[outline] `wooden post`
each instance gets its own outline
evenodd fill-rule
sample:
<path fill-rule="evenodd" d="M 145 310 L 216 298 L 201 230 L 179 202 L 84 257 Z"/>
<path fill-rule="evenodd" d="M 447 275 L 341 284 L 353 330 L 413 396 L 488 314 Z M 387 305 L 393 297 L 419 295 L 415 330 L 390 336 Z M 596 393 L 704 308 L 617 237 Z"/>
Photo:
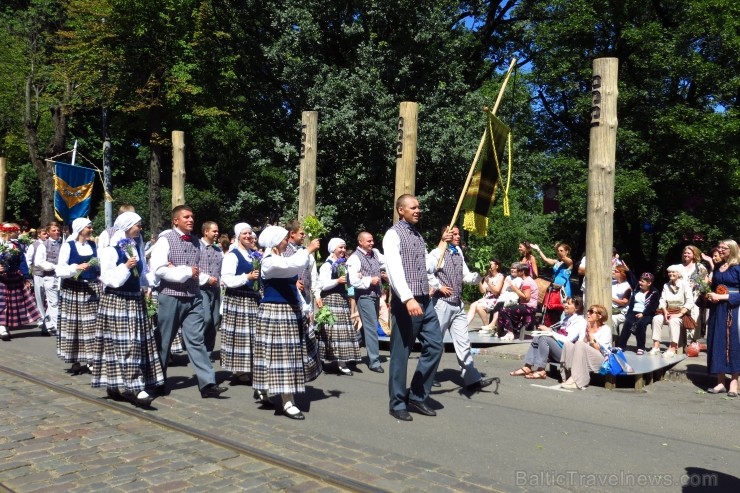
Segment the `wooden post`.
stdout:
<path fill-rule="evenodd" d="M 298 220 L 301 222 L 307 217 L 316 215 L 316 177 L 318 112 L 314 111 L 303 111 L 302 115 L 300 157 L 299 198 Z"/>
<path fill-rule="evenodd" d="M 617 90 L 618 58 L 601 58 L 593 60 L 592 100 L 588 179 L 588 191 L 586 249 L 587 305 L 601 304 L 611 313 L 611 258 L 613 243 L 613 229 L 615 165 L 617 122 Z"/>
<path fill-rule="evenodd" d="M 172 173 L 172 208 L 185 203 L 185 140 L 183 131 L 172 131 L 173 166 Z"/>
<path fill-rule="evenodd" d="M 397 128 L 398 132 L 397 149 L 396 155 L 397 159 L 396 165 L 395 192 L 392 205 L 393 209 L 393 223 L 397 222 L 398 218 L 398 214 L 395 208 L 395 202 L 398 197 L 403 194 L 415 194 L 415 179 L 416 169 L 417 145 L 418 102 L 401 102 Z"/>
<path fill-rule="evenodd" d="M 6 184 L 6 174 L 7 158 L 3 157 L 0 157 L 0 223 L 4 222 L 4 215 L 6 199 L 7 195 L 6 194 L 7 189 Z"/>

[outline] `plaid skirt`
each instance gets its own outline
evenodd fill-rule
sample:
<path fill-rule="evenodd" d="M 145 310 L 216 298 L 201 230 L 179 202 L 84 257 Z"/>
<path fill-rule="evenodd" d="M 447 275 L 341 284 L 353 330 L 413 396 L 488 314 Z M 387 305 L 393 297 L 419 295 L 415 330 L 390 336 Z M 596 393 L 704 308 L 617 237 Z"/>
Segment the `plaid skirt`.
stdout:
<path fill-rule="evenodd" d="M 171 349 L 171 353 L 178 353 L 178 354 L 183 352 L 185 348 L 184 340 L 182 334 L 182 330 L 180 326 L 172 340 Z"/>
<path fill-rule="evenodd" d="M 122 393 L 138 393 L 143 390 L 164 384 L 164 376 L 157 349 L 152 326 L 146 312 L 143 296 L 140 292 L 127 292 L 117 291 L 103 294 L 99 306 L 94 337 L 92 387 L 104 387 L 117 390 Z"/>
<path fill-rule="evenodd" d="M 259 296 L 259 292 L 247 293 L 228 291 L 224 297 L 222 305 L 224 311 L 221 326 L 221 365 L 224 370 L 235 372 L 252 372 L 254 339 L 256 326 Z"/>
<path fill-rule="evenodd" d="M 305 392 L 305 383 L 316 379 L 322 371 L 315 338 L 308 328 L 307 320 L 303 315 L 300 307 L 287 304 L 264 303 L 259 305 L 254 341 L 253 374 L 253 388 L 276 394 Z"/>
<path fill-rule="evenodd" d="M 354 329 L 350 316 L 348 300 L 339 294 L 333 293 L 323 298 L 324 305 L 330 309 L 337 321 L 332 325 L 321 324 L 318 334 L 320 358 L 325 361 L 337 361 L 348 362 L 361 360 L 358 338 L 359 332 Z"/>
<path fill-rule="evenodd" d="M 33 290 L 26 287 L 26 282 L 23 276 L 19 274 L 11 274 L 7 275 L 0 275 L 0 326 L 4 326 L 8 329 L 17 328 L 37 322 L 42 317 L 37 307 Z"/>
<path fill-rule="evenodd" d="M 59 312 L 57 320 L 57 355 L 67 363 L 92 363 L 96 321 L 101 292 L 101 287 L 98 281 L 87 282 L 70 279 L 62 279 L 59 295 Z"/>

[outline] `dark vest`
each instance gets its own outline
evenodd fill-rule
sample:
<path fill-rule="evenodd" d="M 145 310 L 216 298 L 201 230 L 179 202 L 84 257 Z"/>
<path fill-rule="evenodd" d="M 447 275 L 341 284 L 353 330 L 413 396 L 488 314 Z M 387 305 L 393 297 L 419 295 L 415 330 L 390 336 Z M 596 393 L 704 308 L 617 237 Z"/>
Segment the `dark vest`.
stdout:
<path fill-rule="evenodd" d="M 223 259 L 223 253 L 220 247 L 213 245 L 207 245 L 201 241 L 200 244 L 201 251 L 199 264 L 198 265 L 201 273 L 204 273 L 214 277 L 220 280 L 221 267 Z M 218 287 L 217 283 L 214 287 Z"/>
<path fill-rule="evenodd" d="M 199 240 L 191 235 L 190 241 L 185 241 L 181 239 L 180 234 L 173 230 L 167 233 L 160 238 L 168 241 L 169 245 L 169 252 L 168 261 L 175 266 L 199 266 L 200 256 Z M 159 287 L 160 293 L 171 296 L 191 298 L 200 295 L 199 282 L 197 278 L 190 278 L 183 283 L 176 283 L 161 279 Z"/>
<path fill-rule="evenodd" d="M 323 288 L 321 291 L 321 296 L 322 298 L 331 294 L 338 294 L 344 297 L 347 297 L 347 292 L 346 285 L 338 284 L 337 285 L 329 289 L 324 290 Z M 331 278 L 336 279 L 339 277 L 338 274 L 334 268 L 334 264 L 329 258 L 325 262 L 331 266 Z"/>
<path fill-rule="evenodd" d="M 69 241 L 70 248 L 69 265 L 89 262 L 92 257 L 97 257 L 97 250 L 96 245 L 93 241 L 89 240 L 86 243 L 92 247 L 92 254 L 83 256 L 78 253 L 76 245 L 76 241 Z M 92 281 L 97 279 L 99 275 L 99 266 L 92 266 L 79 275 L 76 280 Z"/>
<path fill-rule="evenodd" d="M 426 271 L 426 246 L 423 239 L 416 229 L 404 220 L 399 220 L 391 229 L 396 231 L 400 240 L 400 254 L 404 271 L 406 282 L 414 296 L 427 296 L 429 293 L 429 286 Z"/>
<path fill-rule="evenodd" d="M 118 288 L 106 288 L 106 291 L 140 292 L 140 278 L 135 276 L 132 268 L 131 274 L 124 284 Z M 124 251 L 117 246 L 115 246 L 118 256 L 117 265 L 124 264 L 128 261 L 128 259 Z M 142 259 L 139 258 L 137 262 L 136 268 L 141 276 L 144 265 Z"/>
<path fill-rule="evenodd" d="M 238 275 L 249 274 L 254 270 L 254 266 L 251 260 L 247 260 L 243 254 L 235 248 L 235 249 L 228 253 L 237 257 L 237 265 L 235 274 Z M 253 294 L 258 297 L 259 293 L 255 288 L 255 281 L 248 281 L 245 285 L 234 288 L 226 288 L 226 295 L 235 294 Z"/>

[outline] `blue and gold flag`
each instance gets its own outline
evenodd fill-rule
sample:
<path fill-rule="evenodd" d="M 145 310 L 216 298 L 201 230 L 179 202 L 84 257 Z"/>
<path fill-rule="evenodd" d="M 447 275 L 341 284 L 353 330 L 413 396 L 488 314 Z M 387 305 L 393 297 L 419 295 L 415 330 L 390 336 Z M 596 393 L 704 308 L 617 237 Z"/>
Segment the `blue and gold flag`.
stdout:
<path fill-rule="evenodd" d="M 55 191 L 55 214 L 58 220 L 62 221 L 66 224 L 71 223 L 74 219 L 88 216 L 91 201 L 95 171 L 91 169 L 59 162 L 55 162 L 55 175 L 54 179 Z"/>

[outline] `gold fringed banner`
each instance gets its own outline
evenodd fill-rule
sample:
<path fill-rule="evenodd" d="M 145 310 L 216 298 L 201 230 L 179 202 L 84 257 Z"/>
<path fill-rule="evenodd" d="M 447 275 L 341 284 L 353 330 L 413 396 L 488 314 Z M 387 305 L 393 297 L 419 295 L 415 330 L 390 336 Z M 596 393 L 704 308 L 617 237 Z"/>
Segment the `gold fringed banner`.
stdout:
<path fill-rule="evenodd" d="M 501 172 L 500 159 L 503 155 L 508 140 L 510 144 L 510 129 L 505 125 L 493 114 L 487 112 L 487 124 L 480 156 L 475 165 L 474 173 L 462 204 L 464 212 L 463 228 L 477 235 L 487 236 L 488 218 L 495 196 L 496 187 L 500 183 L 504 196 L 504 214 L 508 216 L 509 211 L 508 196 L 508 186 L 504 187 Z M 511 161 L 509 161 L 509 180 L 511 171 Z M 511 150 L 509 146 L 509 160 L 511 159 Z"/>

